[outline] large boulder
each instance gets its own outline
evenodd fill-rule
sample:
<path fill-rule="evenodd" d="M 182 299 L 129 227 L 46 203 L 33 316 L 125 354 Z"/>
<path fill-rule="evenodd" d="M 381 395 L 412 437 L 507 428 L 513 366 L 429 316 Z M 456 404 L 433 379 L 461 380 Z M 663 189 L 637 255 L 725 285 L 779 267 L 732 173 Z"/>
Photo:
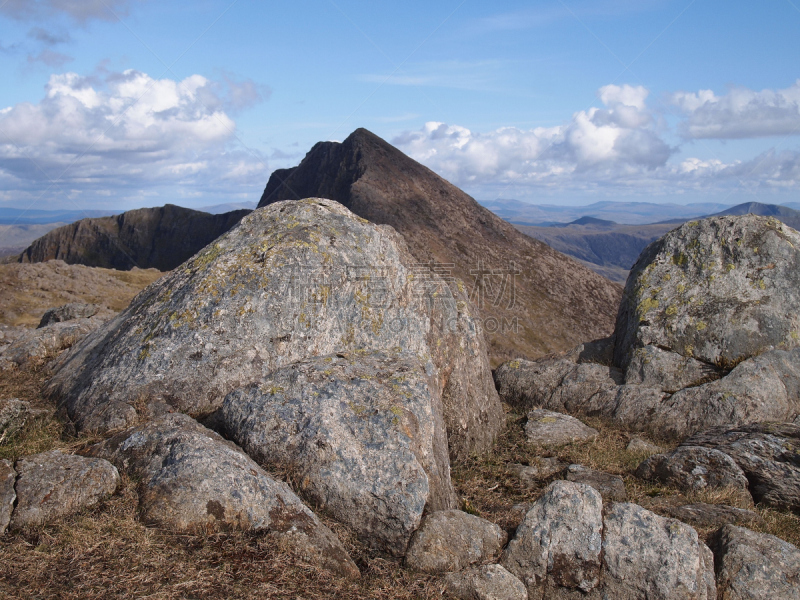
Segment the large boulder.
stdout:
<path fill-rule="evenodd" d="M 457 506 L 457 500 L 451 484 L 449 462 L 441 404 L 432 363 L 423 364 L 414 354 L 352 353 L 306 359 L 274 371 L 266 381 L 233 392 L 225 398 L 220 417 L 225 433 L 260 463 L 290 468 L 305 494 L 355 530 L 364 541 L 393 555 L 403 555 L 411 535 L 418 528 L 424 510 L 441 510 Z"/>
<path fill-rule="evenodd" d="M 15 487 L 17 502 L 11 518 L 10 526 L 15 529 L 44 523 L 56 518 L 69 515 L 85 507 L 93 505 L 116 490 L 120 482 L 120 477 L 116 468 L 107 461 L 99 458 L 89 458 L 67 454 L 57 450 L 20 458 L 15 465 L 18 476 Z"/>
<path fill-rule="evenodd" d="M 176 413 L 164 415 L 138 427 L 120 433 L 89 449 L 91 455 L 104 457 L 140 482 L 140 516 L 145 523 L 180 531 L 222 531 L 236 529 L 270 532 L 293 547 L 299 547 L 321 566 L 346 575 L 358 575 L 358 570 L 336 537 L 292 491 L 286 484 L 271 477 L 239 448 L 184 414 Z"/>
<path fill-rule="evenodd" d="M 800 343 L 800 234 L 776 219 L 750 215 L 717 217 L 689 222 L 670 232 L 646 248 L 632 269 L 626 285 L 616 324 L 615 365 L 627 369 L 637 349 L 654 346 L 719 367 L 728 368 L 769 348 L 777 347 L 792 348 Z"/>
<path fill-rule="evenodd" d="M 148 402 L 163 401 L 186 413 L 202 414 L 219 408 L 228 392 L 268 378 L 270 372 L 307 357 L 359 351 L 387 351 L 395 348 L 433 362 L 437 392 L 442 400 L 451 453 L 458 457 L 489 448 L 502 422 L 502 411 L 491 376 L 484 340 L 463 285 L 443 279 L 426 266 L 416 264 L 401 236 L 390 227 L 371 224 L 331 200 L 310 199 L 272 204 L 245 217 L 240 224 L 140 294 L 124 312 L 88 338 L 61 360 L 45 392 L 61 404 L 79 429 L 108 427 L 100 413 L 113 405 L 112 418 L 130 423 Z"/>
<path fill-rule="evenodd" d="M 800 549 L 772 535 L 757 533 L 741 527 L 726 525 L 713 536 L 711 543 L 716 559 L 717 583 L 721 598 L 728 600 L 800 600 Z"/>

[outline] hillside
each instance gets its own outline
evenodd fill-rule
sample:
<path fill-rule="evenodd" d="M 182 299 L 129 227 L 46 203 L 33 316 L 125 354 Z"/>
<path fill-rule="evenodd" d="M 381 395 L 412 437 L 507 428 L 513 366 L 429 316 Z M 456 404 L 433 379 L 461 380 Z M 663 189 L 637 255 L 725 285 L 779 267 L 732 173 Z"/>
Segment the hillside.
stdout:
<path fill-rule="evenodd" d="M 189 258 L 212 241 L 233 227 L 250 211 L 241 210 L 215 215 L 167 204 L 163 207 L 137 209 L 114 216 L 84 219 L 56 229 L 36 240 L 20 255 L 19 262 L 33 263 L 56 259 L 62 260 L 67 263 L 121 270 L 156 268 L 160 271 L 171 270 Z"/>
<path fill-rule="evenodd" d="M 365 129 L 358 129 L 342 143 L 322 142 L 315 145 L 296 168 L 276 170 L 270 178 L 258 207 L 281 200 L 321 197 L 337 200 L 358 215 L 375 223 L 391 225 L 404 236 L 414 257 L 443 275 L 460 278 L 467 287 L 481 314 L 493 364 L 519 356 L 537 356 L 566 349 L 584 340 L 606 336 L 613 328 L 621 288 L 543 243 L 522 234 L 462 191 Z"/>

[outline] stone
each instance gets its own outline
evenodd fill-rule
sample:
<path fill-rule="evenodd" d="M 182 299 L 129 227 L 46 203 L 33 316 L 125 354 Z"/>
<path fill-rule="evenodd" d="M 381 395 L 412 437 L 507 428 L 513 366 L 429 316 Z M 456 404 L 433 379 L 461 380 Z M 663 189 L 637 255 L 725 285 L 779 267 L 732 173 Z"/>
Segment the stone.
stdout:
<path fill-rule="evenodd" d="M 87 318 L 95 316 L 99 312 L 109 312 L 103 311 L 102 307 L 95 304 L 77 303 L 70 303 L 64 305 L 46 310 L 40 321 L 38 328 L 45 327 L 54 323 L 63 322 L 80 318 Z"/>
<path fill-rule="evenodd" d="M 627 452 L 652 455 L 663 452 L 662 448 L 639 437 L 633 436 L 626 447 Z"/>
<path fill-rule="evenodd" d="M 661 517 L 635 504 L 623 503 L 613 503 L 605 511 L 603 541 L 603 596 L 617 600 L 660 599 L 714 600 L 717 596 L 714 584 L 714 565 L 712 553 L 699 539 L 696 531 L 691 527 L 674 519 Z"/>
<path fill-rule="evenodd" d="M 506 529 L 512 533 L 513 533 L 522 522 L 527 514 L 533 506 L 533 502 L 524 502 L 522 503 L 518 503 L 512 506 L 508 514 L 507 519 L 509 525 Z"/>
<path fill-rule="evenodd" d="M 625 373 L 625 383 L 631 385 L 642 385 L 646 387 L 656 388 L 669 393 L 673 393 L 684 388 L 698 385 L 721 377 L 721 370 L 715 367 L 675 352 L 669 352 L 655 346 L 648 345 L 637 349 L 633 354 L 630 362 Z"/>
<path fill-rule="evenodd" d="M 4 459 L 0 461 L 0 536 L 6 531 L 10 523 L 16 497 L 15 487 L 16 477 L 16 473 L 11 462 Z"/>
<path fill-rule="evenodd" d="M 619 476 L 588 468 L 584 466 L 576 464 L 572 464 L 567 468 L 565 479 L 569 481 L 588 485 L 597 490 L 605 501 L 625 502 L 628 498 L 626 488 L 623 479 Z"/>
<path fill-rule="evenodd" d="M 46 411 L 33 409 L 29 402 L 20 400 L 15 398 L 0 400 L 0 444 L 11 437 L 25 425 L 28 420 L 43 415 Z"/>
<path fill-rule="evenodd" d="M 595 439 L 598 434 L 597 430 L 587 426 L 577 419 L 568 415 L 541 409 L 536 409 L 529 412 L 525 430 L 528 441 L 541 446 L 559 446 L 580 441 L 587 441 Z"/>
<path fill-rule="evenodd" d="M 556 457 L 535 457 L 530 460 L 530 465 L 514 464 L 507 465 L 507 470 L 519 478 L 523 484 L 530 486 L 534 485 L 538 481 L 543 480 L 564 471 L 568 465 L 566 462 L 562 461 Z"/>
<path fill-rule="evenodd" d="M 92 505 L 115 492 L 120 482 L 120 477 L 116 468 L 106 460 L 66 454 L 57 450 L 47 452 L 18 459 L 15 466 L 18 475 L 15 487 L 17 498 L 17 504 L 12 514 L 10 526 L 14 529 L 43 524 L 57 518 L 67 516 Z"/>
<path fill-rule="evenodd" d="M 711 528 L 718 528 L 726 524 L 743 525 L 755 525 L 763 523 L 763 519 L 756 512 L 731 506 L 701 503 L 665 508 L 666 512 L 672 517 L 696 527 Z"/>
<path fill-rule="evenodd" d="M 29 330 L 19 337 L 8 346 L 2 354 L 3 368 L 31 368 L 42 364 L 55 357 L 62 351 L 73 346 L 91 332 L 99 328 L 106 320 L 101 317 L 75 319 L 67 322 L 55 323 L 43 328 Z"/>
<path fill-rule="evenodd" d="M 556 359 L 542 359 L 538 361 L 531 361 L 520 359 L 505 362 L 498 367 L 494 374 L 495 380 L 500 397 L 511 406 L 526 410 L 538 407 L 552 408 L 549 402 L 551 394 L 558 388 L 566 375 L 574 371 L 577 367 L 573 361 L 561 358 Z"/>
<path fill-rule="evenodd" d="M 565 354 L 565 358 L 572 360 L 577 364 L 584 363 L 594 363 L 607 366 L 611 366 L 613 362 L 615 339 L 613 335 L 608 337 L 595 340 L 588 342 L 584 342 Z"/>
<path fill-rule="evenodd" d="M 750 530 L 732 525 L 725 525 L 712 537 L 711 544 L 714 551 L 717 567 L 717 581 L 720 597 L 726 600 L 800 600 L 800 550 L 791 544 L 771 535 L 754 532 Z"/>
<path fill-rule="evenodd" d="M 452 457 L 488 451 L 503 423 L 503 412 L 492 380 L 483 333 L 464 286 L 449 282 L 414 260 L 401 236 L 389 226 L 371 224 L 330 199 L 310 199 L 274 203 L 246 215 L 239 224 L 138 295 L 124 312 L 91 335 L 59 361 L 44 393 L 65 409 L 78 430 L 103 430 L 102 407 L 115 402 L 134 407 L 153 402 L 166 402 L 182 412 L 201 416 L 217 410 L 229 392 L 266 379 L 274 371 L 308 357 L 363 351 L 392 351 L 396 349 L 433 363 Z M 127 413 L 117 408 L 114 418 Z"/>
<path fill-rule="evenodd" d="M 396 556 L 402 556 L 414 531 L 418 528 L 424 510 L 444 510 L 459 505 L 450 478 L 450 466 L 441 404 L 432 363 L 423 364 L 415 355 L 372 353 L 352 353 L 305 359 L 274 371 L 266 381 L 229 393 L 219 414 L 224 432 L 258 462 L 292 470 L 303 494 L 328 510 L 330 514 L 353 529 L 367 544 Z"/>
<path fill-rule="evenodd" d="M 479 517 L 457 510 L 448 510 L 429 513 L 425 518 L 409 544 L 405 560 L 407 566 L 416 571 L 435 574 L 461 570 L 475 564 L 497 561 L 507 540 L 507 533 L 497 525 Z"/>
<path fill-rule="evenodd" d="M 800 510 L 800 426 L 789 423 L 779 424 L 764 423 L 747 425 L 731 429 L 723 428 L 716 428 L 695 434 L 682 442 L 681 446 L 700 446 L 715 449 L 727 455 L 742 469 L 749 483 L 749 489 L 754 501 L 779 508 L 793 510 Z"/>
<path fill-rule="evenodd" d="M 450 573 L 445 576 L 445 593 L 449 596 L 461 600 L 528 600 L 528 595 L 524 584 L 500 565 L 495 564 L 474 567 L 455 573 Z"/>
<path fill-rule="evenodd" d="M 747 503 L 751 501 L 748 489 L 748 481 L 743 471 L 730 456 L 718 450 L 697 446 L 682 446 L 669 453 L 654 455 L 641 463 L 636 471 L 636 476 L 642 479 L 658 481 L 665 484 L 675 486 L 686 492 L 698 492 L 708 489 L 726 488 L 736 492 L 737 496 Z"/>
<path fill-rule="evenodd" d="M 794 292 L 800 285 L 800 233 L 771 217 L 743 215 L 714 217 L 686 223 L 647 247 L 632 269 L 626 285 L 616 324 L 615 366 L 626 370 L 638 348 L 654 346 L 722 368 L 728 368 L 773 347 L 789 349 L 798 346 L 800 339 L 796 317 L 800 312 L 800 297 Z"/>
<path fill-rule="evenodd" d="M 596 588 L 600 580 L 603 520 L 602 513 L 603 506 L 600 494 L 590 486 L 564 481 L 557 481 L 552 483 L 535 503 L 518 528 L 514 537 L 504 552 L 500 564 L 524 583 L 531 598 L 539 598 L 546 587 L 553 586 L 588 592 Z"/>
<path fill-rule="evenodd" d="M 120 433 L 90 448 L 91 455 L 105 457 L 130 476 L 140 480 L 140 517 L 145 524 L 187 532 L 241 530 L 261 531 L 274 534 L 281 542 L 311 558 L 315 564 L 346 576 L 358 576 L 358 570 L 336 537 L 292 491 L 286 484 L 271 477 L 239 448 L 184 414 L 165 414 L 145 424 Z"/>

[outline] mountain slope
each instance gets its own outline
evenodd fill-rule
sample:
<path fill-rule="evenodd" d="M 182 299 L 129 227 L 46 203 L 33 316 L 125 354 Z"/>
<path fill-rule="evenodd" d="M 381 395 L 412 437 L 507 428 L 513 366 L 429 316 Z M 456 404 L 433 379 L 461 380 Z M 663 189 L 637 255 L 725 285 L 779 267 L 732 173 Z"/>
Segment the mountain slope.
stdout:
<path fill-rule="evenodd" d="M 279 201 L 312 197 L 330 198 L 343 204 L 356 214 L 375 223 L 391 225 L 404 236 L 414 257 L 443 274 L 461 278 L 481 313 L 493 363 L 520 356 L 534 357 L 568 348 L 580 342 L 610 334 L 613 328 L 622 288 L 546 245 L 522 234 L 462 191 L 365 129 L 358 129 L 342 143 L 322 142 L 315 145 L 297 167 L 275 171 L 270 178 L 258 207 Z"/>
<path fill-rule="evenodd" d="M 19 262 L 42 262 L 58 258 L 70 264 L 126 270 L 136 267 L 144 269 L 155 268 L 161 271 L 168 271 L 179 265 L 215 239 L 233 227 L 250 211 L 241 210 L 215 215 L 167 204 L 163 207 L 132 210 L 116 216 L 84 219 L 54 230 L 37 239 L 20 255 Z"/>

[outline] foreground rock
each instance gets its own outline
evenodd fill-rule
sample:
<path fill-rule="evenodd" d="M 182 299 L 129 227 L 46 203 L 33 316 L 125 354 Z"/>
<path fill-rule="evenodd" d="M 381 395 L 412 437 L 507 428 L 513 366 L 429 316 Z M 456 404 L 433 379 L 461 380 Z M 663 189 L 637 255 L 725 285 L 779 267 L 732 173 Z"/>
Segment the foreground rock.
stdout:
<path fill-rule="evenodd" d="M 283 482 L 272 479 L 251 459 L 234 445 L 184 414 L 169 414 L 110 438 L 90 450 L 93 455 L 108 458 L 121 470 L 140 480 L 140 515 L 145 524 L 192 532 L 236 529 L 272 532 L 292 548 L 299 549 L 305 559 L 338 573 L 349 576 L 357 576 L 358 570 L 337 539 Z"/>
<path fill-rule="evenodd" d="M 71 455 L 56 450 L 22 458 L 15 463 L 18 476 L 15 487 L 17 503 L 11 518 L 11 527 L 16 529 L 32 525 L 39 525 L 60 517 L 66 516 L 92 505 L 115 492 L 120 482 L 120 478 L 116 468 L 106 460 Z"/>
<path fill-rule="evenodd" d="M 507 534 L 497 525 L 481 518 L 458 510 L 446 510 L 432 513 L 425 519 L 409 545 L 406 561 L 407 566 L 418 571 L 435 574 L 461 570 L 473 565 L 497 560 L 507 540 Z"/>
<path fill-rule="evenodd" d="M 525 586 L 502 566 L 494 564 L 468 568 L 463 571 L 448 574 L 445 578 L 445 591 L 448 596 L 462 600 L 528 600 L 528 596 Z"/>
<path fill-rule="evenodd" d="M 794 546 L 774 536 L 754 532 L 747 529 L 726 524 L 711 541 L 717 563 L 717 579 L 720 597 L 729 600 L 796 600 L 800 599 L 800 551 Z"/>
<path fill-rule="evenodd" d="M 551 411 L 538 409 L 529 412 L 525 430 L 528 441 L 543 446 L 559 446 L 581 441 L 595 440 L 598 434 L 597 430 L 587 426 L 574 417 Z"/>
<path fill-rule="evenodd" d="M 104 413 L 113 405 L 109 419 L 131 423 L 138 405 L 163 401 L 186 413 L 202 414 L 219 408 L 228 392 L 266 379 L 272 371 L 305 358 L 342 352 L 399 350 L 430 360 L 436 368 L 436 390 L 442 400 L 451 453 L 460 457 L 489 448 L 502 422 L 502 412 L 490 373 L 485 344 L 465 291 L 452 291 L 441 277 L 427 270 L 420 271 L 402 239 L 392 228 L 370 224 L 333 201 L 317 199 L 272 204 L 245 217 L 236 227 L 140 294 L 126 311 L 84 341 L 60 361 L 46 392 L 63 407 L 79 429 L 109 429 Z"/>
<path fill-rule="evenodd" d="M 743 471 L 730 456 L 718 450 L 696 446 L 683 446 L 670 453 L 652 456 L 640 464 L 636 471 L 637 477 L 648 480 L 655 480 L 668 485 L 673 485 L 686 492 L 699 492 L 707 489 L 726 488 L 732 491 L 740 498 L 749 503 L 748 481 Z"/>
<path fill-rule="evenodd" d="M 291 469 L 306 495 L 356 531 L 365 543 L 401 557 L 425 510 L 442 510 L 458 506 L 451 482 L 447 443 L 434 365 L 421 363 L 415 355 L 372 353 L 352 353 L 303 360 L 273 372 L 267 381 L 228 394 L 220 413 L 225 432 L 259 462 Z"/>
<path fill-rule="evenodd" d="M 9 526 L 16 496 L 15 489 L 16 473 L 11 462 L 7 460 L 0 460 L 0 536 L 4 533 Z"/>
<path fill-rule="evenodd" d="M 793 424 L 766 424 L 749 425 L 731 429 L 717 428 L 696 434 L 682 442 L 682 447 L 701 446 L 714 449 L 730 457 L 743 471 L 749 483 L 749 490 L 755 502 L 791 510 L 800 510 L 800 456 L 797 451 L 800 446 L 800 426 Z"/>

